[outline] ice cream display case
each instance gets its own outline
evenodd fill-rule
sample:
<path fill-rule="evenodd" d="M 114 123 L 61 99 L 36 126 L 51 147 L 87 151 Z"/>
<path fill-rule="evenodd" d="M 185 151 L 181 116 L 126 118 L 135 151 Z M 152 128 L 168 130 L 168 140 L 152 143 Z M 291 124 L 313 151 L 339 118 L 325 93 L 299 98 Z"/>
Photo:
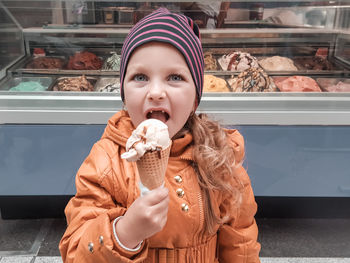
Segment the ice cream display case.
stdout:
<path fill-rule="evenodd" d="M 288 1 L 237 2 L 232 0 L 225 8 L 225 17 L 220 28 L 200 28 L 205 59 L 204 95 L 197 111 L 209 114 L 226 126 L 239 129 L 246 141 L 246 165 L 260 207 L 270 206 L 261 213 L 266 216 L 295 212 L 295 215 L 324 214 L 327 209 L 318 209 L 320 198 L 331 207 L 349 205 L 350 195 L 350 178 L 348 163 L 350 152 L 350 58 L 349 46 L 350 40 L 349 22 L 345 19 L 350 9 L 343 2 L 333 1 L 322 2 L 300 1 L 291 7 Z M 120 2 L 81 1 L 82 14 L 72 12 L 67 16 L 67 8 L 81 10 L 74 4 L 56 6 L 55 1 L 36 1 L 48 4 L 47 10 L 55 21 L 45 22 L 40 28 L 18 24 L 18 10 L 11 7 L 11 1 L 1 1 L 1 35 L 0 124 L 0 171 L 2 182 L 0 186 L 0 207 L 4 217 L 15 217 L 17 212 L 11 210 L 13 202 L 22 207 L 38 199 L 47 206 L 60 200 L 64 203 L 75 192 L 74 179 L 77 170 L 92 146 L 100 137 L 109 118 L 123 107 L 120 97 L 119 68 L 121 45 L 134 22 L 158 6 L 164 6 L 174 11 L 186 13 L 187 2 Z M 313 208 L 306 211 L 289 210 L 295 199 Z M 78 17 L 84 14 L 95 19 L 85 22 Z M 58 211 L 48 211 L 48 215 L 57 215 Z M 217 13 L 219 18 L 223 4 Z M 344 211 L 338 215 L 350 214 Z M 23 5 L 31 5 L 25 1 Z"/>

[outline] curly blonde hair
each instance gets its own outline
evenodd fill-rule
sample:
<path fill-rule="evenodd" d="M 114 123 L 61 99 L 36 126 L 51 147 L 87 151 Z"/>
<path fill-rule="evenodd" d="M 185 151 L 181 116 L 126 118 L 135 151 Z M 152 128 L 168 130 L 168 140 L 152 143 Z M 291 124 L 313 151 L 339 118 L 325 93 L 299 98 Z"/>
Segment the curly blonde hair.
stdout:
<path fill-rule="evenodd" d="M 234 167 L 238 165 L 236 162 L 233 148 L 228 143 L 227 135 L 218 122 L 209 119 L 206 114 L 201 114 L 197 115 L 192 112 L 184 128 L 191 133 L 193 137 L 194 149 L 193 153 L 194 159 L 193 166 L 196 172 L 204 199 L 205 211 L 205 230 L 214 235 L 216 224 L 222 224 L 226 222 L 228 218 L 228 214 L 227 214 L 220 218 L 215 215 L 211 199 L 210 193 L 216 190 L 223 192 L 224 195 L 229 197 L 231 207 L 238 203 L 239 203 L 241 192 L 231 184 L 232 178 L 237 176 L 234 173 Z"/>

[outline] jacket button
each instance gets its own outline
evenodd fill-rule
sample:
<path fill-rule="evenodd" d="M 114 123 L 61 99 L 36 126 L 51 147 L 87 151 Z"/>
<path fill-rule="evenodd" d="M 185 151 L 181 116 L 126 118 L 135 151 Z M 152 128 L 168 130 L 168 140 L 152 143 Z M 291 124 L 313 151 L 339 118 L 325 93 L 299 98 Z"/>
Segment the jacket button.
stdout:
<path fill-rule="evenodd" d="M 180 206 L 182 207 L 182 211 L 187 212 L 189 211 L 189 206 L 186 204 L 184 203 Z"/>
<path fill-rule="evenodd" d="M 174 178 L 177 183 L 182 183 L 182 177 L 178 175 L 177 174 Z"/>
<path fill-rule="evenodd" d="M 102 234 L 99 238 L 99 242 L 102 246 L 103 244 L 103 238 Z"/>
<path fill-rule="evenodd" d="M 183 197 L 185 193 L 183 189 L 182 188 L 178 188 L 176 191 L 176 192 L 178 196 L 178 197 L 182 198 Z"/>
<path fill-rule="evenodd" d="M 88 248 L 91 253 L 93 253 L 93 249 L 94 245 L 91 241 L 90 243 L 89 241 Z"/>

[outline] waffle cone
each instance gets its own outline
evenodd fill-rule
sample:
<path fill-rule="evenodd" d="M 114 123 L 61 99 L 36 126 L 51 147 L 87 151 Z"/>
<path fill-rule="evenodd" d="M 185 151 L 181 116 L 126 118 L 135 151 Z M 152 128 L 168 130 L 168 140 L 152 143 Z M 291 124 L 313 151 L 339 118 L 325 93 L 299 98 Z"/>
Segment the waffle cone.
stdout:
<path fill-rule="evenodd" d="M 141 182 L 145 186 L 150 190 L 154 189 L 164 184 L 164 180 L 165 174 L 167 168 L 169 156 L 170 155 L 171 143 L 166 149 L 159 151 L 154 151 L 145 153 L 143 157 L 142 157 L 136 162 L 138 169 Z"/>

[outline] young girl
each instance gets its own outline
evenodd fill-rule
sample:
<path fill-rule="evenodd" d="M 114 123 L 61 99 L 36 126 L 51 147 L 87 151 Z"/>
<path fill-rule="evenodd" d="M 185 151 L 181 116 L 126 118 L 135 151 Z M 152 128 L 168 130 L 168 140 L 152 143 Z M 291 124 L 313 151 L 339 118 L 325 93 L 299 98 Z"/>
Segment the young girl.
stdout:
<path fill-rule="evenodd" d="M 89 155 L 80 168 L 76 178 L 77 193 L 69 202 L 65 211 L 68 223 L 68 227 L 60 243 L 60 251 L 64 262 L 206 262 L 210 263 L 219 262 L 259 262 L 260 245 L 257 241 L 258 230 L 254 218 L 257 208 L 249 179 L 242 165 L 244 154 L 244 145 L 242 136 L 235 130 L 225 130 L 202 114 L 198 115 L 194 113 L 201 99 L 203 83 L 203 57 L 198 28 L 189 17 L 171 13 L 165 9 L 159 9 L 136 24 L 127 37 L 122 48 L 121 69 L 121 96 L 127 110 L 123 110 L 115 114 L 109 121 L 102 138 L 93 147 Z M 149 118 L 156 118 L 167 124 L 172 142 L 172 146 L 164 185 L 141 196 L 138 186 L 139 176 L 136 164 L 120 158 L 125 151 L 125 144 L 135 127 L 144 120 Z"/>

